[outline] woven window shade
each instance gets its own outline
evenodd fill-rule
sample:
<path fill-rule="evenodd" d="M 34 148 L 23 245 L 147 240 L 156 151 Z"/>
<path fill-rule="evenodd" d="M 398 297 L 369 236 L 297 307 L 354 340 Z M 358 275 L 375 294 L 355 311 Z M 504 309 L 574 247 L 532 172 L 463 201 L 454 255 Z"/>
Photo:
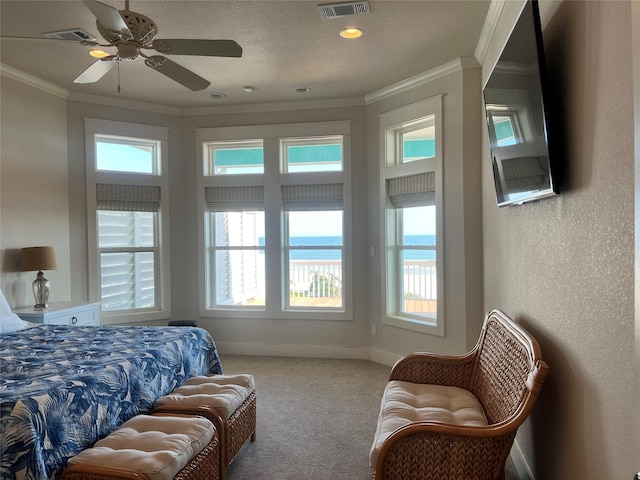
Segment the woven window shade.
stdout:
<path fill-rule="evenodd" d="M 205 198 L 208 211 L 215 212 L 244 211 L 264 211 L 264 186 L 246 186 L 244 187 L 205 187 Z"/>
<path fill-rule="evenodd" d="M 155 212 L 159 211 L 160 207 L 161 191 L 159 186 L 115 185 L 117 184 L 96 184 L 97 210 L 128 211 Z"/>
<path fill-rule="evenodd" d="M 507 159 L 502 162 L 505 181 L 510 193 L 529 191 L 544 188 L 546 179 L 545 172 L 541 167 L 541 163 L 546 161 L 546 157 L 518 157 L 520 158 Z"/>
<path fill-rule="evenodd" d="M 394 178 L 387 180 L 388 194 L 390 201 L 394 208 L 403 208 L 427 206 L 435 205 L 435 172 L 429 172 L 405 177 Z"/>
<path fill-rule="evenodd" d="M 282 206 L 284 211 L 334 211 L 343 209 L 343 183 L 335 184 L 292 185 L 284 185 L 281 187 L 282 199 Z"/>

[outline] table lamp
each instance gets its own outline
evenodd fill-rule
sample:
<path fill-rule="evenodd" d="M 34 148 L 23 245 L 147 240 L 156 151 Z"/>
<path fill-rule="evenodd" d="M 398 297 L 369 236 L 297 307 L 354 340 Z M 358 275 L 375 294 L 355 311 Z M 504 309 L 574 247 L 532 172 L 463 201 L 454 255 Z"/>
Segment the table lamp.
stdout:
<path fill-rule="evenodd" d="M 22 271 L 38 271 L 37 277 L 32 284 L 32 288 L 36 303 L 34 308 L 39 309 L 43 309 L 48 307 L 47 303 L 49 298 L 50 284 L 49 280 L 45 278 L 42 270 L 53 270 L 59 268 L 55 246 L 38 246 L 36 247 L 27 247 L 21 249 L 21 261 Z"/>

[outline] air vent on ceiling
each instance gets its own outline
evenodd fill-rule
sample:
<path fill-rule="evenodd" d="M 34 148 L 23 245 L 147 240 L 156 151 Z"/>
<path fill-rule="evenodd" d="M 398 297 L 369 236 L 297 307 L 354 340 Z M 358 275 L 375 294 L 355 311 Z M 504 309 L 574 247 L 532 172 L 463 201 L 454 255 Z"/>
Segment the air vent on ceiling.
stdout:
<path fill-rule="evenodd" d="M 80 41 L 84 40 L 91 41 L 96 41 L 96 38 L 91 35 L 85 31 L 81 29 L 74 29 L 70 30 L 49 32 L 43 33 L 43 35 L 48 38 L 64 40 L 73 40 Z"/>
<path fill-rule="evenodd" d="M 321 18 L 335 18 L 352 15 L 357 15 L 370 13 L 369 1 L 358 1 L 356 2 L 352 2 L 328 4 L 318 5 L 319 13 L 320 11 Z"/>

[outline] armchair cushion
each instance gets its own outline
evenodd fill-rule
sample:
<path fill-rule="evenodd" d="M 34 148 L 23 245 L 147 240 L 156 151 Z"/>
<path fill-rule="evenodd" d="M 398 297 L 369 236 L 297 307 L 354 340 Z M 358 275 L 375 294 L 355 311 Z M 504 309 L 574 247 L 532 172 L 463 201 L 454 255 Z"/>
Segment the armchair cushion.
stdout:
<path fill-rule="evenodd" d="M 384 442 L 394 431 L 403 426 L 416 422 L 436 422 L 450 425 L 463 426 L 484 426 L 488 423 L 482 406 L 476 396 L 467 390 L 456 387 L 427 384 L 420 384 L 401 381 L 389 381 L 385 389 L 382 401 L 377 428 L 370 454 L 370 465 L 375 468 L 378 455 Z"/>

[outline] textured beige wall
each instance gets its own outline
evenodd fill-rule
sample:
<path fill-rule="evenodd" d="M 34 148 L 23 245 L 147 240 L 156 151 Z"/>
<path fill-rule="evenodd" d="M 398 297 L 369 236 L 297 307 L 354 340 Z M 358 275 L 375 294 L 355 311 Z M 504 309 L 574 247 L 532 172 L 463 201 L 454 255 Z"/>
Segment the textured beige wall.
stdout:
<path fill-rule="evenodd" d="M 33 88 L 3 76 L 1 83 L 1 100 L 0 200 L 0 256 L 1 288 L 12 308 L 34 305 L 31 283 L 36 277 L 35 272 L 20 272 L 20 248 L 29 246 L 54 245 L 57 249 L 59 269 L 43 272 L 51 282 L 50 302 L 70 300 L 69 199 L 68 195 L 66 129 L 66 103 L 64 99 Z"/>
<path fill-rule="evenodd" d="M 629 418 L 633 406 L 634 294 L 634 192 L 631 23 L 630 2 L 587 1 L 541 2 L 545 47 L 550 76 L 559 112 L 565 151 L 560 160 L 567 170 L 559 196 L 526 205 L 497 209 L 487 147 L 483 155 L 483 207 L 485 308 L 500 307 L 524 324 L 539 340 L 551 372 L 531 419 L 521 428 L 517 439 L 535 479 L 542 480 L 627 480 L 640 468 L 638 452 L 633 448 L 633 428 Z M 513 25 L 514 2 L 506 2 L 498 30 L 483 66 L 483 79 L 504 39 L 505 26 Z"/>

